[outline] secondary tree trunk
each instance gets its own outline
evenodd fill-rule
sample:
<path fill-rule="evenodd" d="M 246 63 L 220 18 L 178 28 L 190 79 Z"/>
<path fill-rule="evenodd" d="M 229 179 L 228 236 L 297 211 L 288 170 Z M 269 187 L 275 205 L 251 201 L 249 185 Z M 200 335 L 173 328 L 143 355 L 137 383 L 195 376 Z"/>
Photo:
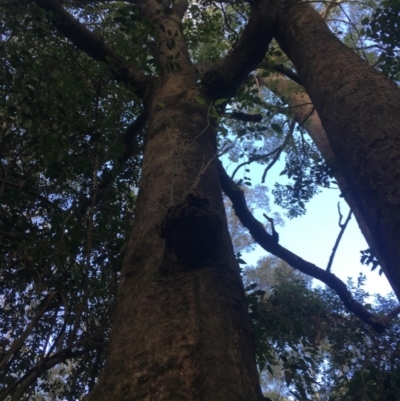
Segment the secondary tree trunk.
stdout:
<path fill-rule="evenodd" d="M 261 82 L 276 95 L 288 104 L 291 108 L 290 113 L 296 122 L 302 125 L 308 133 L 326 162 L 334 167 L 337 163 L 328 138 L 318 114 L 309 96 L 300 85 L 278 74 L 274 74 L 267 77 L 257 77 Z M 352 196 L 351 192 L 344 178 L 340 169 L 334 169 L 334 176 L 337 182 L 342 195 L 352 211 L 363 235 L 370 248 L 376 256 L 381 266 L 386 270 L 386 265 L 380 254 L 379 250 L 370 231 Z"/>
<path fill-rule="evenodd" d="M 280 45 L 294 64 L 305 88 L 318 112 L 332 148 L 338 165 L 352 193 L 352 197 L 366 222 L 383 259 L 386 264 L 384 272 L 400 300 L 400 164 L 400 91 L 395 85 L 361 59 L 350 49 L 343 44 L 332 34 L 319 14 L 308 5 L 300 3 L 287 2 L 282 4 L 277 20 L 276 29 L 276 36 Z"/>
<path fill-rule="evenodd" d="M 227 227 L 218 175 L 216 151 L 216 133 L 207 108 L 195 100 L 196 95 L 210 104 L 204 94 L 200 93 L 195 81 L 182 73 L 169 74 L 153 94 L 149 107 L 150 126 L 145 145 L 144 160 L 133 231 L 122 273 L 105 370 L 96 389 L 88 396 L 91 401 L 114 400 L 167 401 L 224 400 L 260 401 L 261 393 L 255 361 L 254 342 L 238 265 L 235 259 Z"/>

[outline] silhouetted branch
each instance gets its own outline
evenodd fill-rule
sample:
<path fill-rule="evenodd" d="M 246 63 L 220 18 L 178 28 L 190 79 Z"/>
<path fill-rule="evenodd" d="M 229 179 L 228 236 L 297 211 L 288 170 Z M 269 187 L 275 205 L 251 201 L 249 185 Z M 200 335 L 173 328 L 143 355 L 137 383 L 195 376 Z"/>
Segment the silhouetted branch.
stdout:
<path fill-rule="evenodd" d="M 59 1 L 55 0 L 36 0 L 36 3 L 45 10 L 53 13 L 51 20 L 58 31 L 71 41 L 75 46 L 97 61 L 101 61 L 109 65 L 111 73 L 116 80 L 131 84 L 136 89 L 139 96 L 143 96 L 146 89 L 148 78 L 140 72 L 128 66 L 125 60 L 114 52 L 103 40 L 84 26 L 81 22 L 66 11 Z"/>
<path fill-rule="evenodd" d="M 234 112 L 225 114 L 226 117 L 235 119 L 244 122 L 253 122 L 257 123 L 261 121 L 262 119 L 262 115 L 260 114 L 250 114 L 242 112 L 236 111 Z"/>
<path fill-rule="evenodd" d="M 339 222 L 339 227 L 341 228 L 338 236 L 336 240 L 326 268 L 326 271 L 330 272 L 333 261 L 342 237 L 347 226 L 350 220 L 352 215 L 352 211 L 350 209 L 348 216 L 343 224 L 341 223 L 343 217 L 340 210 L 340 206 L 338 202 Z"/>
<path fill-rule="evenodd" d="M 4 356 L 0 362 L 0 369 L 2 369 L 12 357 L 23 345 L 25 340 L 48 308 L 49 305 L 54 298 L 57 294 L 57 292 L 50 292 L 42 302 L 42 306 L 41 306 L 40 310 L 32 320 L 20 337 L 13 342 L 10 348 Z"/>
<path fill-rule="evenodd" d="M 59 206 L 55 205 L 54 203 L 44 196 L 36 192 L 19 185 L 15 183 L 10 182 L 0 178 L 0 182 L 1 182 L 6 185 L 20 190 L 26 192 L 44 202 L 52 207 L 62 210 Z"/>
<path fill-rule="evenodd" d="M 147 122 L 147 112 L 143 111 L 126 129 L 123 135 L 123 141 L 125 145 L 125 149 L 124 152 L 118 160 L 112 170 L 107 174 L 103 174 L 102 180 L 99 184 L 96 194 L 95 205 L 97 205 L 104 197 L 115 178 L 121 171 L 130 158 L 139 154 L 140 152 L 139 137 L 140 133 L 144 128 Z M 92 199 L 85 199 L 79 207 L 78 215 L 82 217 L 85 215 L 89 207 L 92 203 Z"/>
<path fill-rule="evenodd" d="M 232 206 L 241 223 L 247 228 L 254 239 L 262 248 L 280 258 L 296 269 L 325 283 L 327 286 L 335 291 L 347 309 L 352 312 L 362 320 L 373 328 L 378 332 L 382 332 L 386 329 L 388 321 L 400 311 L 400 306 L 384 317 L 377 316 L 369 312 L 364 306 L 354 299 L 351 293 L 343 282 L 333 274 L 301 258 L 280 245 L 265 229 L 263 224 L 256 220 L 247 207 L 244 193 L 227 174 L 221 163 L 219 163 L 220 179 L 222 189 L 232 202 Z"/>
<path fill-rule="evenodd" d="M 238 165 L 233 172 L 231 176 L 231 178 L 232 180 L 240 168 L 246 165 L 248 165 L 254 162 L 254 161 L 258 161 L 269 157 L 276 153 L 277 152 L 281 152 L 282 148 L 282 144 L 281 146 L 266 154 L 250 156 L 249 160 Z"/>
<path fill-rule="evenodd" d="M 273 159 L 268 165 L 265 169 L 262 176 L 261 182 L 264 183 L 268 172 L 279 159 L 280 156 L 285 147 L 292 136 L 293 134 L 296 122 L 292 120 L 289 130 L 288 134 L 286 136 L 284 141 L 281 146 L 280 146 L 278 151 L 275 155 Z"/>

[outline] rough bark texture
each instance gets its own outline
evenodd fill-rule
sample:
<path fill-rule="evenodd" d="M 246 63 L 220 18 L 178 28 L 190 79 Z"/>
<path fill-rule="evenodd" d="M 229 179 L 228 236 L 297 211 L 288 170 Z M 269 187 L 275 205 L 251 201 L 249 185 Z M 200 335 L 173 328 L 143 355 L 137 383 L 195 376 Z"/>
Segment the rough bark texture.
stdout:
<path fill-rule="evenodd" d="M 325 161 L 333 166 L 337 164 L 330 144 L 328 138 L 318 114 L 309 96 L 300 85 L 277 74 L 266 77 L 257 77 L 261 82 L 276 95 L 288 104 L 291 108 L 290 113 L 298 124 L 301 124 L 308 133 L 320 152 Z M 353 213 L 364 237 L 370 248 L 376 256 L 381 266 L 386 272 L 386 263 L 381 257 L 379 249 L 363 216 L 360 212 L 355 202 L 345 179 L 340 169 L 334 169 L 334 176 L 338 184 L 340 190 L 343 196 Z"/>
<path fill-rule="evenodd" d="M 234 256 L 223 205 L 218 169 L 215 125 L 210 115 L 211 101 L 224 96 L 223 88 L 236 91 L 242 81 L 261 61 L 272 38 L 272 23 L 265 27 L 267 15 L 272 20 L 276 14 L 276 0 L 274 12 L 265 0 L 256 1 L 248 24 L 232 51 L 237 60 L 235 72 L 225 77 L 223 73 L 233 62 L 231 54 L 206 81 L 199 84 L 184 40 L 180 22 L 185 9 L 185 2 L 179 7 L 166 8 L 157 1 L 135 1 L 141 13 L 152 23 L 160 51 L 156 54 L 161 77 L 153 81 L 154 88 L 147 88 L 144 100 L 149 126 L 145 139 L 144 158 L 139 192 L 136 206 L 134 227 L 124 262 L 105 369 L 97 387 L 89 396 L 90 401 L 114 400 L 119 401 L 260 401 L 262 397 L 255 361 L 254 340 L 239 268 Z M 245 57 L 248 53 L 250 36 L 255 33 L 267 37 L 248 62 Z M 178 60 L 179 66 L 173 64 L 170 60 Z"/>
<path fill-rule="evenodd" d="M 207 114 L 209 108 L 199 104 L 194 98 L 198 96 L 205 98 L 195 87 L 195 80 L 182 73 L 177 73 L 160 83 L 151 101 L 149 116 L 150 125 L 145 146 L 143 170 L 136 210 L 135 224 L 122 274 L 105 371 L 98 386 L 88 399 L 97 401 L 106 400 L 190 401 L 195 400 L 259 400 L 261 396 L 255 362 L 255 350 L 243 287 L 227 229 L 218 174 L 214 128 Z"/>
<path fill-rule="evenodd" d="M 352 192 L 353 199 L 364 218 L 386 264 L 384 272 L 397 295 L 400 299 L 400 185 L 400 92 L 398 88 L 356 55 L 333 35 L 317 12 L 307 5 L 299 3 L 283 3 L 277 21 L 276 36 L 281 47 L 292 61 L 306 90 L 317 110 L 335 155 L 337 163 Z"/>

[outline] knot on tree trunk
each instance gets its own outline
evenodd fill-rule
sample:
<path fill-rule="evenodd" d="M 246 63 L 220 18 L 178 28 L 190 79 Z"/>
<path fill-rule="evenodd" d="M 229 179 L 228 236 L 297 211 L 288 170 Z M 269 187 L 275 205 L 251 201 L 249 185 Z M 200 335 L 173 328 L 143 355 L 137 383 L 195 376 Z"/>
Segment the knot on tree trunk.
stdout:
<path fill-rule="evenodd" d="M 172 252 L 183 263 L 191 265 L 198 265 L 206 259 L 212 257 L 220 246 L 223 226 L 223 219 L 220 213 L 211 209 L 208 199 L 194 191 L 188 194 L 183 202 L 169 208 L 161 224 L 161 237 L 165 238 L 167 250 Z"/>

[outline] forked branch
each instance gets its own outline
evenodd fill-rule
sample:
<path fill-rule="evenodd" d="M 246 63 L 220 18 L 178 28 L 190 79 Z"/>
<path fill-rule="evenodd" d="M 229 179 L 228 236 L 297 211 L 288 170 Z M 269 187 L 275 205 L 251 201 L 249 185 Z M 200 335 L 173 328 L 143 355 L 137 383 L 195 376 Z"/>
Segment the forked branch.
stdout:
<path fill-rule="evenodd" d="M 224 169 L 221 163 L 219 163 L 220 179 L 222 189 L 231 201 L 236 214 L 243 225 L 247 228 L 254 239 L 262 248 L 280 258 L 296 269 L 325 283 L 327 286 L 335 291 L 348 310 L 352 312 L 362 320 L 378 332 L 382 332 L 387 328 L 387 324 L 400 312 L 399 306 L 383 317 L 377 316 L 368 311 L 362 304 L 355 300 L 345 284 L 340 279 L 330 272 L 320 268 L 296 255 L 282 246 L 265 230 L 264 225 L 257 220 L 248 209 L 245 198 L 244 193 L 240 188 L 229 176 Z"/>
<path fill-rule="evenodd" d="M 265 56 L 266 52 L 273 37 L 273 33 L 274 22 L 279 6 L 279 1 L 275 0 L 270 1 L 256 0 L 253 4 L 251 14 L 248 22 L 242 34 L 230 52 L 216 68 L 206 73 L 202 83 L 208 88 L 210 97 L 214 100 L 222 98 L 229 98 L 234 96 L 241 84 L 248 75 L 257 68 Z"/>

